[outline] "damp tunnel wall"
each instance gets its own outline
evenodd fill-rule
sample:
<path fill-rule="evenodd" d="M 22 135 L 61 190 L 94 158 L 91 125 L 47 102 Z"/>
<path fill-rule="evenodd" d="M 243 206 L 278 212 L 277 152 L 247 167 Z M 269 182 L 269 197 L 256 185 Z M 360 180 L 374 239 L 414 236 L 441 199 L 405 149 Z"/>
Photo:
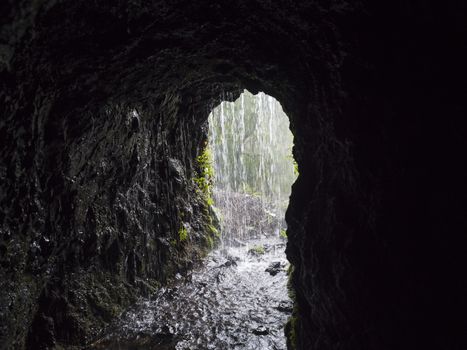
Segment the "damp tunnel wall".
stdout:
<path fill-rule="evenodd" d="M 279 100 L 290 120 L 295 139 L 294 155 L 301 174 L 294 185 L 287 220 L 289 228 L 288 258 L 294 266 L 292 281 L 296 296 L 296 316 L 288 336 L 296 349 L 459 349 L 465 346 L 465 244 L 465 141 L 464 54 L 458 49 L 465 38 L 465 5 L 458 3 L 437 7 L 419 2 L 350 3 L 343 1 L 238 1 L 155 2 L 13 1 L 2 3 L 0 62 L 0 253 L 0 349 L 11 349 L 84 344 L 136 297 L 150 293 L 175 273 L 191 267 L 207 248 L 204 237 L 209 233 L 209 212 L 190 180 L 197 173 L 195 159 L 205 141 L 207 115 L 227 94 L 233 99 L 245 88 L 252 92 L 263 91 Z M 190 228 L 189 242 L 180 242 L 179 233 L 181 221 Z"/>

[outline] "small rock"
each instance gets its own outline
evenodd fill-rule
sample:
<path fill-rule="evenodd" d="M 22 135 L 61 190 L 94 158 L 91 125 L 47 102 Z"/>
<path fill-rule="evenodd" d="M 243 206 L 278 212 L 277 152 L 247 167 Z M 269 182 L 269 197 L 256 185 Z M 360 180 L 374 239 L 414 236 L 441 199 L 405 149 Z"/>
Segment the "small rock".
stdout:
<path fill-rule="evenodd" d="M 227 266 L 237 266 L 237 262 L 239 260 L 235 258 L 237 257 L 229 256 L 227 261 L 224 265 Z"/>
<path fill-rule="evenodd" d="M 239 261 L 239 258 L 232 256 L 227 256 L 226 259 L 226 261 L 218 266 L 218 268 L 226 267 L 230 267 L 237 266 L 237 261 Z"/>
<path fill-rule="evenodd" d="M 280 262 L 272 262 L 265 271 L 269 273 L 273 276 L 277 275 L 280 271 L 284 271 L 283 270 L 284 265 Z"/>
<path fill-rule="evenodd" d="M 267 243 L 263 245 L 263 247 L 265 251 L 266 252 L 270 252 L 273 248 L 274 246 L 270 244 L 267 244 Z"/>
<path fill-rule="evenodd" d="M 281 301 L 277 307 L 276 308 L 278 311 L 286 313 L 292 313 L 293 307 L 292 303 L 288 301 Z"/>
<path fill-rule="evenodd" d="M 258 327 L 252 331 L 254 333 L 252 334 L 259 335 L 267 335 L 269 334 L 269 330 L 265 327 L 264 326 L 260 326 Z"/>

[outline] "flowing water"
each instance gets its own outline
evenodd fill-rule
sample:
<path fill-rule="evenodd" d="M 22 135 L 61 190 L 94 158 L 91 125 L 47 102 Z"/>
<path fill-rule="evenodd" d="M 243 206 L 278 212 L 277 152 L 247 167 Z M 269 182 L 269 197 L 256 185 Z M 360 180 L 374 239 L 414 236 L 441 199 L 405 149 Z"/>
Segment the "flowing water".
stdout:
<path fill-rule="evenodd" d="M 289 129 L 289 121 L 279 102 L 270 96 L 261 93 L 254 95 L 246 91 L 234 102 L 224 102 L 209 115 L 209 144 L 213 157 L 215 179 L 213 197 L 221 218 L 223 244 L 227 246 L 234 244 L 236 240 L 245 240 L 267 236 L 278 236 L 286 227 L 284 218 L 292 185 L 296 178 L 296 166 L 292 156 L 293 136 Z"/>
<path fill-rule="evenodd" d="M 266 248 L 264 254 L 257 254 L 254 250 L 249 253 L 247 247 L 240 247 L 214 251 L 208 257 L 202 267 L 188 276 L 178 276 L 178 282 L 169 288 L 163 288 L 149 300 L 142 300 L 123 316 L 108 335 L 94 344 L 94 348 L 131 350 L 144 349 L 286 349 L 283 327 L 291 311 L 292 306 L 287 294 L 286 260 L 284 254 L 285 243 L 276 238 L 275 240 L 250 242 Z M 272 263 L 276 263 L 275 276 L 265 271 Z"/>
<path fill-rule="evenodd" d="M 285 226 L 284 216 L 291 185 L 295 179 L 293 160 L 291 156 L 292 137 L 288 128 L 288 120 L 277 101 L 261 93 L 255 96 L 245 91 L 237 101 L 230 103 L 224 102 L 210 114 L 210 145 L 216 179 L 213 190 L 214 204 L 221 222 L 221 245 L 211 253 L 200 266 L 186 276 L 177 275 L 175 284 L 160 289 L 151 299 L 142 300 L 124 314 L 91 348 L 98 349 L 144 350 L 221 349 L 249 349 L 253 350 L 286 349 L 284 326 L 293 309 L 287 290 L 287 273 L 288 263 L 285 257 Z"/>

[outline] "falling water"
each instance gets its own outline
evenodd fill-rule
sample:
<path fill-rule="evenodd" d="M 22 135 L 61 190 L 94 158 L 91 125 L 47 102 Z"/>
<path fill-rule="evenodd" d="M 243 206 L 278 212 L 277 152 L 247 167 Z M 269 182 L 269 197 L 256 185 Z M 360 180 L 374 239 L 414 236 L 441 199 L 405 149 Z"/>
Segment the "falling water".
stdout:
<path fill-rule="evenodd" d="M 236 102 L 224 102 L 209 115 L 209 136 L 215 174 L 215 183 L 213 191 L 214 202 L 222 227 L 222 244 L 208 255 L 202 266 L 185 276 L 177 275 L 175 284 L 160 289 L 158 293 L 150 298 L 141 300 L 129 310 L 98 340 L 92 344 L 91 349 L 148 350 L 222 349 L 255 350 L 286 350 L 284 326 L 292 311 L 292 304 L 287 291 L 287 261 L 285 257 L 285 237 L 279 233 L 285 229 L 284 213 L 287 206 L 290 187 L 295 178 L 294 165 L 291 155 L 292 137 L 288 127 L 288 120 L 279 103 L 271 97 L 264 94 L 253 95 L 245 91 Z"/>
<path fill-rule="evenodd" d="M 213 192 L 215 205 L 218 210 L 222 225 L 222 240 L 224 246 L 247 244 L 250 239 L 263 237 L 278 236 L 285 228 L 284 218 L 291 186 L 296 177 L 292 155 L 293 137 L 289 129 L 289 122 L 279 102 L 270 96 L 261 93 L 254 95 L 246 91 L 234 102 L 224 102 L 209 115 L 209 142 L 213 157 L 215 179 Z"/>

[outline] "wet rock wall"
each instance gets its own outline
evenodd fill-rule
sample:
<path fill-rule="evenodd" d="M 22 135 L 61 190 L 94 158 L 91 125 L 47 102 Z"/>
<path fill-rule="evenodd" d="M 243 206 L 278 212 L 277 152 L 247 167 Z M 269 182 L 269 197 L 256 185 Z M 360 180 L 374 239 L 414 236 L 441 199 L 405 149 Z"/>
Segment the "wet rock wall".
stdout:
<path fill-rule="evenodd" d="M 54 345 L 56 341 L 71 344 L 82 343 L 135 297 L 150 291 L 174 272 L 185 269 L 197 254 L 197 244 L 169 245 L 177 239 L 178 223 L 183 220 L 196 232 L 205 209 L 188 181 L 194 170 L 193 160 L 205 140 L 203 124 L 212 108 L 223 98 L 233 100 L 244 87 L 254 93 L 261 90 L 279 100 L 290 118 L 300 175 L 294 187 L 287 219 L 289 226 L 288 257 L 295 267 L 291 277 L 296 296 L 296 317 L 289 333 L 290 345 L 300 349 L 465 349 L 465 220 L 465 87 L 465 5 L 457 2 L 436 5 L 421 2 L 269 1 L 236 1 L 151 2 L 7 1 L 1 5 L 0 133 L 1 309 L 1 344 L 4 349 Z"/>
<path fill-rule="evenodd" d="M 3 129 L 17 143 L 3 153 L 5 159 L 2 186 L 3 223 L 2 228 L 2 343 L 5 348 L 43 348 L 57 344 L 84 345 L 106 324 L 139 296 L 150 294 L 178 272 L 182 273 L 196 264 L 216 239 L 205 198 L 193 180 L 201 174 L 195 158 L 205 145 L 205 131 L 191 118 L 182 126 L 175 120 L 188 110 L 180 110 L 178 96 L 172 94 L 157 111 L 142 110 L 140 106 L 116 105 L 109 104 L 69 114 L 66 110 L 52 111 L 40 104 L 33 113 L 31 126 L 15 112 Z M 180 236 L 183 227 L 187 237 Z"/>

